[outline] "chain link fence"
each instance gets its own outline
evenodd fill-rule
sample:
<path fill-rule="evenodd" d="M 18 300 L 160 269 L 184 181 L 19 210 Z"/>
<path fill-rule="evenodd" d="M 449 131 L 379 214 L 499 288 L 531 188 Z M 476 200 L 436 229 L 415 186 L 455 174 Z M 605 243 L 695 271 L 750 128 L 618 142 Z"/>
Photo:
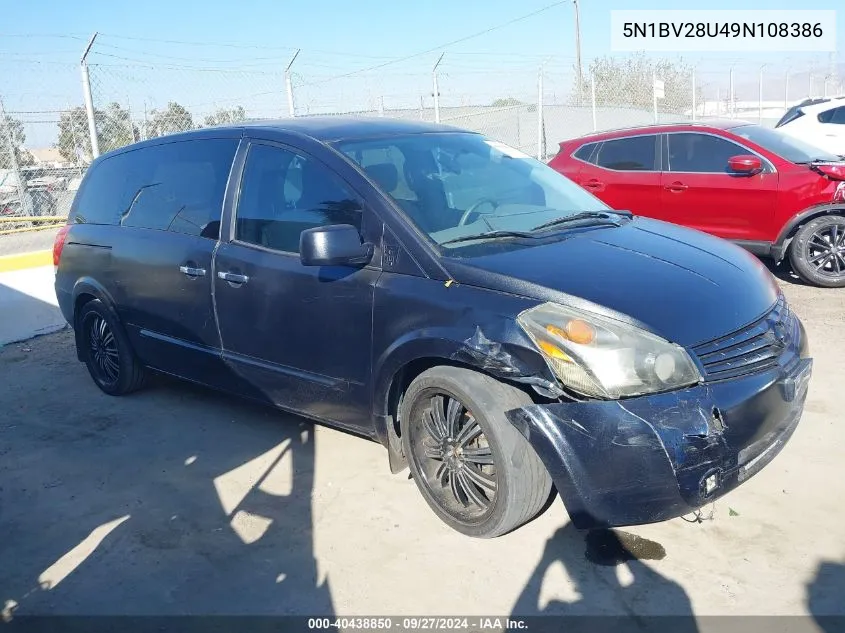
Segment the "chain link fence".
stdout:
<path fill-rule="evenodd" d="M 416 67 L 404 73 L 388 68 L 331 74 L 318 66 L 270 65 L 266 62 L 242 63 L 236 68 L 163 63 L 92 63 L 85 68 L 90 94 L 75 64 L 54 68 L 50 84 L 61 88 L 60 93 L 46 96 L 4 93 L 10 86 L 0 86 L 0 95 L 13 94 L 15 108 L 0 104 L 0 232 L 32 229 L 65 218 L 85 170 L 96 155 L 142 140 L 188 130 L 255 119 L 321 115 L 375 116 L 432 121 L 480 132 L 545 161 L 555 154 L 559 142 L 594 131 L 654 123 L 731 117 L 773 126 L 787 107 L 806 97 L 845 92 L 839 73 L 816 70 L 825 64 L 787 70 L 706 64 L 690 65 L 678 60 L 653 60 L 640 56 L 595 59 L 579 74 L 572 58 L 496 61 L 448 54 L 429 73 Z M 22 105 L 45 103 L 43 108 Z"/>

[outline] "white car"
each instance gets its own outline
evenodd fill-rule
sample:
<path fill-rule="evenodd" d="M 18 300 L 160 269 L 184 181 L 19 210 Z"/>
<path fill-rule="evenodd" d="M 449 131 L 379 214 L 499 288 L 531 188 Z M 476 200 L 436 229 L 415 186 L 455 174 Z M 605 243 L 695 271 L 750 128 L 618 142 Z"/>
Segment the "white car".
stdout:
<path fill-rule="evenodd" d="M 778 122 L 775 127 L 785 133 L 833 153 L 841 156 L 845 155 L 845 96 L 807 99 L 790 108 Z"/>

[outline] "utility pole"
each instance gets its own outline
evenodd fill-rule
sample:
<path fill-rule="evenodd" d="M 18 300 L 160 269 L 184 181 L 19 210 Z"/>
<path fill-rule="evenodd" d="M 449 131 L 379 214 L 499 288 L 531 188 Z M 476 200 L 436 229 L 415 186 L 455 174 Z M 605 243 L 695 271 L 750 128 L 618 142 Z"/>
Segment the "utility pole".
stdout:
<path fill-rule="evenodd" d="M 295 117 L 295 110 L 294 97 L 291 78 L 291 74 L 290 70 L 295 60 L 300 52 L 300 49 L 297 49 L 285 70 L 285 81 L 287 96 L 289 116 L 291 117 Z"/>
<path fill-rule="evenodd" d="M 445 52 L 443 52 L 434 66 L 432 73 L 433 91 L 435 122 L 440 124 L 440 114 L 439 91 L 437 69 L 445 54 Z"/>
<path fill-rule="evenodd" d="M 575 19 L 575 36 L 576 58 L 576 68 L 578 93 L 579 103 L 582 95 L 583 83 L 583 73 L 581 57 L 580 26 L 580 14 L 578 0 L 573 0 Z"/>
<path fill-rule="evenodd" d="M 90 84 L 90 78 L 86 59 L 93 45 L 98 33 L 95 32 L 88 43 L 81 59 L 80 66 L 84 100 L 88 123 L 91 144 L 92 156 L 92 160 L 99 156 L 99 149 L 94 110 Z"/>

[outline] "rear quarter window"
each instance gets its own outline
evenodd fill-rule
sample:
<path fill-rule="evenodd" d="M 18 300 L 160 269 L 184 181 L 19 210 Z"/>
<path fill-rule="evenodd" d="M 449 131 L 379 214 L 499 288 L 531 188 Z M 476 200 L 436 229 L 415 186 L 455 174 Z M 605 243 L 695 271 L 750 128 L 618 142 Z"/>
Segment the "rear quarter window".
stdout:
<path fill-rule="evenodd" d="M 587 163 L 595 163 L 592 159 L 595 151 L 599 143 L 588 143 L 580 147 L 574 152 L 573 157 Z"/>
<path fill-rule="evenodd" d="M 74 222 L 92 224 L 118 224 L 120 219 L 120 209 L 124 208 L 127 195 L 126 187 L 128 174 L 124 166 L 125 160 L 121 160 L 122 154 L 105 159 L 91 167 L 80 185 L 72 207 L 69 219 Z"/>

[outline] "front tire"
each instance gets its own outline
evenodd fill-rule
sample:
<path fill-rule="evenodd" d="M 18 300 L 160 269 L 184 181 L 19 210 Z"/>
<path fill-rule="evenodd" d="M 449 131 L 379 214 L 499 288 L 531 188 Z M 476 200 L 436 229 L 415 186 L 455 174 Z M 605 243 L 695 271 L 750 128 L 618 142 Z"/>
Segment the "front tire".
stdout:
<path fill-rule="evenodd" d="M 82 307 L 77 319 L 78 332 L 76 339 L 80 356 L 84 361 L 95 384 L 106 394 L 115 396 L 127 394 L 138 389 L 143 385 L 145 377 L 145 369 L 136 356 L 123 329 L 116 316 L 99 300 L 92 300 Z"/>
<path fill-rule="evenodd" d="M 429 506 L 447 525 L 468 536 L 491 539 L 511 531 L 535 517 L 549 498 L 552 482 L 546 469 L 528 442 L 505 417 L 505 411 L 533 404 L 526 393 L 478 372 L 456 367 L 442 366 L 423 371 L 409 386 L 402 399 L 400 418 L 403 446 L 415 483 Z"/>
<path fill-rule="evenodd" d="M 812 220 L 800 228 L 790 246 L 789 252 L 790 262 L 795 273 L 808 284 L 830 288 L 845 287 L 845 217 L 838 215 L 826 215 Z"/>

